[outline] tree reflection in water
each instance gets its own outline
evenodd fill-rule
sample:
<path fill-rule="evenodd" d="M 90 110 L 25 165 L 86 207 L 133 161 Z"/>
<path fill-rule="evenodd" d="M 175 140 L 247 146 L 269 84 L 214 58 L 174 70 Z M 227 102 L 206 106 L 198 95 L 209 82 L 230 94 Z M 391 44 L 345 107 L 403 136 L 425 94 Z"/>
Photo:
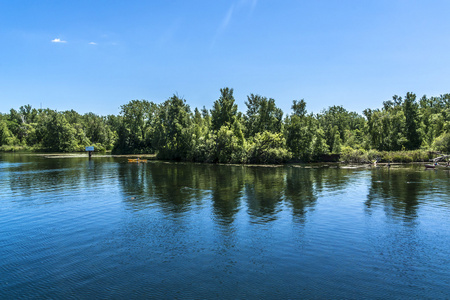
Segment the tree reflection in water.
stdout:
<path fill-rule="evenodd" d="M 150 205 L 157 204 L 168 214 L 183 213 L 192 209 L 197 205 L 205 205 L 205 201 L 211 200 L 211 205 L 216 221 L 221 224 L 231 224 L 235 219 L 237 213 L 242 209 L 249 215 L 254 222 L 267 222 L 276 219 L 284 204 L 292 208 L 292 214 L 298 219 L 303 219 L 307 209 L 313 207 L 317 199 L 317 194 L 322 188 L 322 182 L 323 172 L 291 167 L 258 167 L 244 166 L 153 162 L 146 164 L 121 164 L 118 171 L 119 179 L 125 195 L 125 202 L 133 209 L 143 209 Z"/>
<path fill-rule="evenodd" d="M 295 218 L 303 223 L 306 212 L 309 208 L 313 208 L 318 198 L 316 186 L 321 184 L 315 184 L 318 182 L 322 182 L 318 179 L 321 178 L 320 173 L 316 170 L 312 170 L 294 167 L 286 170 L 285 197 L 286 201 L 292 209 Z"/>
<path fill-rule="evenodd" d="M 421 179 L 423 175 L 421 172 L 412 172 L 403 170 L 387 169 L 377 169 L 372 172 L 368 195 L 365 204 L 367 213 L 371 214 L 374 209 L 379 206 L 382 206 L 385 214 L 389 219 L 402 219 L 406 221 L 413 221 L 417 218 L 418 200 L 418 196 L 423 184 Z"/>
<path fill-rule="evenodd" d="M 265 167 L 259 166 L 211 165 L 205 164 L 152 162 L 147 164 L 121 164 L 118 169 L 119 181 L 126 197 L 124 201 L 134 209 L 142 209 L 150 205 L 157 205 L 168 214 L 184 213 L 198 206 L 210 205 L 216 222 L 230 225 L 242 209 L 255 222 L 269 222 L 277 219 L 284 206 L 290 209 L 294 219 L 303 220 L 307 212 L 313 209 L 322 194 L 336 195 L 349 187 L 363 176 L 369 176 L 368 193 L 364 205 L 366 214 L 370 215 L 375 208 L 382 207 L 386 216 L 391 219 L 400 219 L 413 221 L 417 217 L 420 197 L 421 193 L 435 193 L 447 206 L 450 202 L 442 197 L 450 192 L 447 182 L 449 177 L 449 171 L 424 171 L 420 169 L 411 172 L 411 168 L 398 169 L 378 168 L 365 171 L 323 167 L 309 168 L 298 166 Z"/>

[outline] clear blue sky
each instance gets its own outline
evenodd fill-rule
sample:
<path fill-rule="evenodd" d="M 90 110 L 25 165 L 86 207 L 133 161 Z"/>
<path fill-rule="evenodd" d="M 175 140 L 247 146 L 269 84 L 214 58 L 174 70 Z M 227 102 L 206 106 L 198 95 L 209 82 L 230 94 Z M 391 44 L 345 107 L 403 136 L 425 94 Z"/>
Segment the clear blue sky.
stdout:
<path fill-rule="evenodd" d="M 289 113 L 293 99 L 305 99 L 308 111 L 317 113 L 332 105 L 343 105 L 347 110 L 360 112 L 364 109 L 380 107 L 395 94 L 403 96 L 410 90 L 418 95 L 436 96 L 450 92 L 450 1 L 376 0 L 275 1 L 271 0 L 193 1 L 178 0 L 156 1 L 55 1 L 0 0 L 0 113 L 25 105 L 62 110 L 73 109 L 81 113 L 92 112 L 102 115 L 120 113 L 120 106 L 133 99 L 145 99 L 160 103 L 176 93 L 186 99 L 191 108 L 204 106 L 211 108 L 222 87 L 233 87 L 240 111 L 245 111 L 245 97 L 251 93 L 273 98 L 285 113 Z"/>

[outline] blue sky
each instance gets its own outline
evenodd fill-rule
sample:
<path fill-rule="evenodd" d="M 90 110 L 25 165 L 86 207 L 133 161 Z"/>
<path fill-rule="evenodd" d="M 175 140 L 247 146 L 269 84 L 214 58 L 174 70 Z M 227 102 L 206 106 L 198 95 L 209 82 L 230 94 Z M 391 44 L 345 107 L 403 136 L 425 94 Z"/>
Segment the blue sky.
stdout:
<path fill-rule="evenodd" d="M 287 114 L 294 99 L 305 99 L 308 111 L 316 113 L 332 105 L 343 105 L 347 110 L 361 112 L 366 108 L 378 108 L 395 94 L 403 96 L 410 90 L 418 95 L 436 96 L 450 92 L 450 18 L 450 1 L 354 0 L 291 1 L 255 0 L 208 1 L 113 1 L 52 1 L 0 0 L 0 112 L 4 113 L 24 105 L 62 110 L 73 109 L 81 113 L 92 112 L 102 115 L 118 114 L 122 105 L 133 99 L 145 99 L 160 103 L 175 93 L 186 99 L 191 108 L 205 106 L 210 109 L 224 86 L 234 88 L 235 97 L 241 111 L 245 111 L 246 96 L 252 93 L 275 99 L 278 106 Z"/>

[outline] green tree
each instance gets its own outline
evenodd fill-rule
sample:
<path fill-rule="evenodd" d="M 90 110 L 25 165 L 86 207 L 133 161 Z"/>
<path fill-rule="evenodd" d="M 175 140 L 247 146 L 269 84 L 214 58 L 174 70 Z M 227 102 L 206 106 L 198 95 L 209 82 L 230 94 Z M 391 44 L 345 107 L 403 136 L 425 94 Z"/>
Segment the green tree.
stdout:
<path fill-rule="evenodd" d="M 300 117 L 302 117 L 306 116 L 307 112 L 306 107 L 306 103 L 303 98 L 299 101 L 297 100 L 293 100 L 293 104 L 291 107 L 293 111 L 293 115 Z"/>
<path fill-rule="evenodd" d="M 67 110 L 62 113 L 65 118 L 74 130 L 74 140 L 78 150 L 82 150 L 83 148 L 92 144 L 88 137 L 87 138 L 86 129 L 86 124 L 84 119 L 82 115 L 72 109 L 73 110 Z M 99 148 L 96 144 L 96 151 Z"/>
<path fill-rule="evenodd" d="M 211 121 L 212 129 L 218 131 L 224 125 L 230 126 L 234 123 L 237 113 L 237 105 L 235 104 L 235 100 L 233 94 L 233 90 L 227 87 L 220 90 L 221 96 L 214 103 L 213 108 L 211 111 Z"/>
<path fill-rule="evenodd" d="M 29 104 L 27 105 L 21 106 L 19 109 L 19 114 L 20 114 L 22 118 L 24 123 L 28 124 L 32 123 L 36 123 L 37 120 L 38 110 L 37 110 L 30 105 Z"/>
<path fill-rule="evenodd" d="M 18 142 L 22 144 L 26 138 L 27 134 L 27 128 L 25 125 L 25 121 L 24 116 L 21 115 L 20 112 L 15 110 L 16 109 L 11 109 L 9 114 L 8 121 L 8 127 L 11 132 L 18 140 Z"/>
<path fill-rule="evenodd" d="M 340 154 L 341 150 L 341 142 L 340 133 L 339 133 L 337 128 L 336 125 L 333 129 L 334 135 L 332 153 L 339 154 Z"/>
<path fill-rule="evenodd" d="M 190 109 L 185 100 L 173 95 L 172 97 L 159 106 L 158 113 L 155 123 L 155 128 L 154 143 L 158 152 L 158 157 L 162 159 L 183 160 L 192 160 L 193 138 L 193 131 L 191 127 L 192 122 Z"/>
<path fill-rule="evenodd" d="M 364 110 L 364 114 L 367 119 L 366 133 L 367 133 L 369 141 L 369 148 L 371 148 L 382 151 L 397 151 L 403 149 L 407 141 L 405 127 L 406 126 L 405 117 L 402 107 L 402 97 L 394 96 L 392 101 L 385 101 L 382 109 L 373 110 L 369 109 Z"/>
<path fill-rule="evenodd" d="M 224 125 L 215 133 L 211 137 L 213 143 L 210 143 L 211 147 L 211 155 L 209 161 L 213 162 L 224 163 L 242 163 L 246 162 L 246 150 L 241 138 L 237 136 L 233 130 L 226 125 Z"/>
<path fill-rule="evenodd" d="M 63 114 L 66 119 L 71 125 L 78 124 L 83 124 L 83 116 L 79 114 L 79 113 L 72 109 L 73 110 L 67 110 L 63 112 Z"/>
<path fill-rule="evenodd" d="M 45 149 L 50 151 L 65 152 L 70 152 L 76 150 L 77 146 L 75 139 L 76 131 L 69 123 L 64 116 L 64 115 L 55 111 L 50 111 L 46 117 L 43 121 L 44 134 L 42 141 L 42 145 Z"/>
<path fill-rule="evenodd" d="M 83 116 L 83 122 L 85 130 L 86 136 L 92 144 L 95 144 L 106 148 L 107 149 L 111 149 L 115 142 L 116 136 L 109 126 L 105 117 L 99 116 L 93 113 L 88 113 Z"/>
<path fill-rule="evenodd" d="M 152 137 L 152 124 L 156 111 L 157 106 L 152 102 L 145 100 L 131 100 L 129 103 L 121 106 L 121 119 L 120 126 L 117 132 L 118 136 L 117 141 L 112 152 L 119 153 L 134 153 L 151 152 L 153 146 L 151 145 Z"/>
<path fill-rule="evenodd" d="M 249 162 L 254 163 L 282 163 L 287 161 L 291 158 L 291 154 L 286 148 L 286 141 L 281 133 L 273 133 L 269 131 L 265 131 L 261 133 L 259 132 L 254 136 L 254 141 L 250 147 L 249 152 Z"/>
<path fill-rule="evenodd" d="M 317 127 L 313 125 L 316 121 L 312 114 L 307 116 L 306 104 L 303 99 L 299 101 L 294 100 L 292 106 L 293 114 L 289 116 L 285 119 L 285 129 L 286 143 L 287 147 L 292 154 L 293 159 L 296 160 L 309 161 L 312 157 L 312 143 L 314 136 L 314 129 Z"/>
<path fill-rule="evenodd" d="M 329 148 L 326 142 L 325 137 L 324 130 L 323 132 L 322 128 L 318 128 L 315 130 L 314 137 L 312 143 L 312 149 L 313 159 L 317 160 L 320 159 L 320 156 L 329 152 Z"/>
<path fill-rule="evenodd" d="M 5 120 L 0 120 L 0 146 L 5 145 L 10 145 L 12 144 L 14 140 L 14 136 L 13 135 L 10 131 Z"/>
<path fill-rule="evenodd" d="M 408 92 L 404 100 L 403 105 L 403 110 L 405 117 L 406 138 L 407 138 L 406 148 L 411 150 L 420 148 L 421 143 L 421 137 L 419 133 L 419 122 L 418 105 L 416 101 L 416 94 Z"/>
<path fill-rule="evenodd" d="M 420 123 L 419 127 L 420 134 L 422 138 L 422 146 L 426 148 L 432 147 L 432 144 L 435 139 L 446 131 L 450 124 L 448 121 L 450 116 L 449 114 L 450 110 L 448 110 L 447 105 L 446 95 L 442 95 L 439 97 L 434 97 L 428 98 L 424 95 L 419 102 L 419 117 Z"/>
<path fill-rule="evenodd" d="M 436 151 L 439 151 L 447 153 L 450 152 L 450 132 L 446 132 L 441 135 L 434 140 L 431 148 Z"/>
<path fill-rule="evenodd" d="M 334 142 L 338 140 L 335 137 L 335 133 L 338 132 L 340 136 L 340 140 L 342 144 L 347 144 L 346 137 L 346 131 L 350 131 L 353 132 L 355 137 L 362 139 L 361 131 L 363 130 L 365 122 L 364 118 L 358 114 L 353 112 L 349 112 L 341 106 L 330 106 L 327 110 L 323 110 L 321 114 L 316 117 L 319 121 L 320 125 L 324 132 L 326 142 L 330 149 L 335 149 Z M 363 141 L 358 141 L 359 143 Z"/>
<path fill-rule="evenodd" d="M 268 99 L 259 95 L 250 94 L 252 95 L 246 97 L 248 99 L 245 103 L 247 107 L 247 110 L 245 118 L 246 120 L 247 137 L 253 136 L 259 132 L 269 131 L 275 133 L 281 132 L 282 128 L 282 120 L 283 114 L 282 110 L 276 107 L 275 102 L 272 98 Z"/>

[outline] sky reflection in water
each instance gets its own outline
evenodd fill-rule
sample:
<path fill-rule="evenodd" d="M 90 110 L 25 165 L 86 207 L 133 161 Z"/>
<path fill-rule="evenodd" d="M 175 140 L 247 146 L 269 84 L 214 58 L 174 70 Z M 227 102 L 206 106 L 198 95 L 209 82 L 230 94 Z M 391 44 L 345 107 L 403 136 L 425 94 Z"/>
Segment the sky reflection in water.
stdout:
<path fill-rule="evenodd" d="M 173 298 L 343 298 L 446 298 L 450 297 L 450 262 L 448 258 L 450 246 L 450 197 L 449 171 L 439 170 L 424 171 L 419 165 L 396 168 L 346 169 L 320 165 L 309 168 L 302 166 L 264 167 L 206 165 L 199 164 L 152 162 L 145 164 L 129 164 L 123 159 L 97 157 L 90 161 L 85 158 L 48 159 L 42 156 L 1 154 L 0 159 L 0 283 L 0 297 L 74 298 L 140 298 L 144 297 Z"/>

